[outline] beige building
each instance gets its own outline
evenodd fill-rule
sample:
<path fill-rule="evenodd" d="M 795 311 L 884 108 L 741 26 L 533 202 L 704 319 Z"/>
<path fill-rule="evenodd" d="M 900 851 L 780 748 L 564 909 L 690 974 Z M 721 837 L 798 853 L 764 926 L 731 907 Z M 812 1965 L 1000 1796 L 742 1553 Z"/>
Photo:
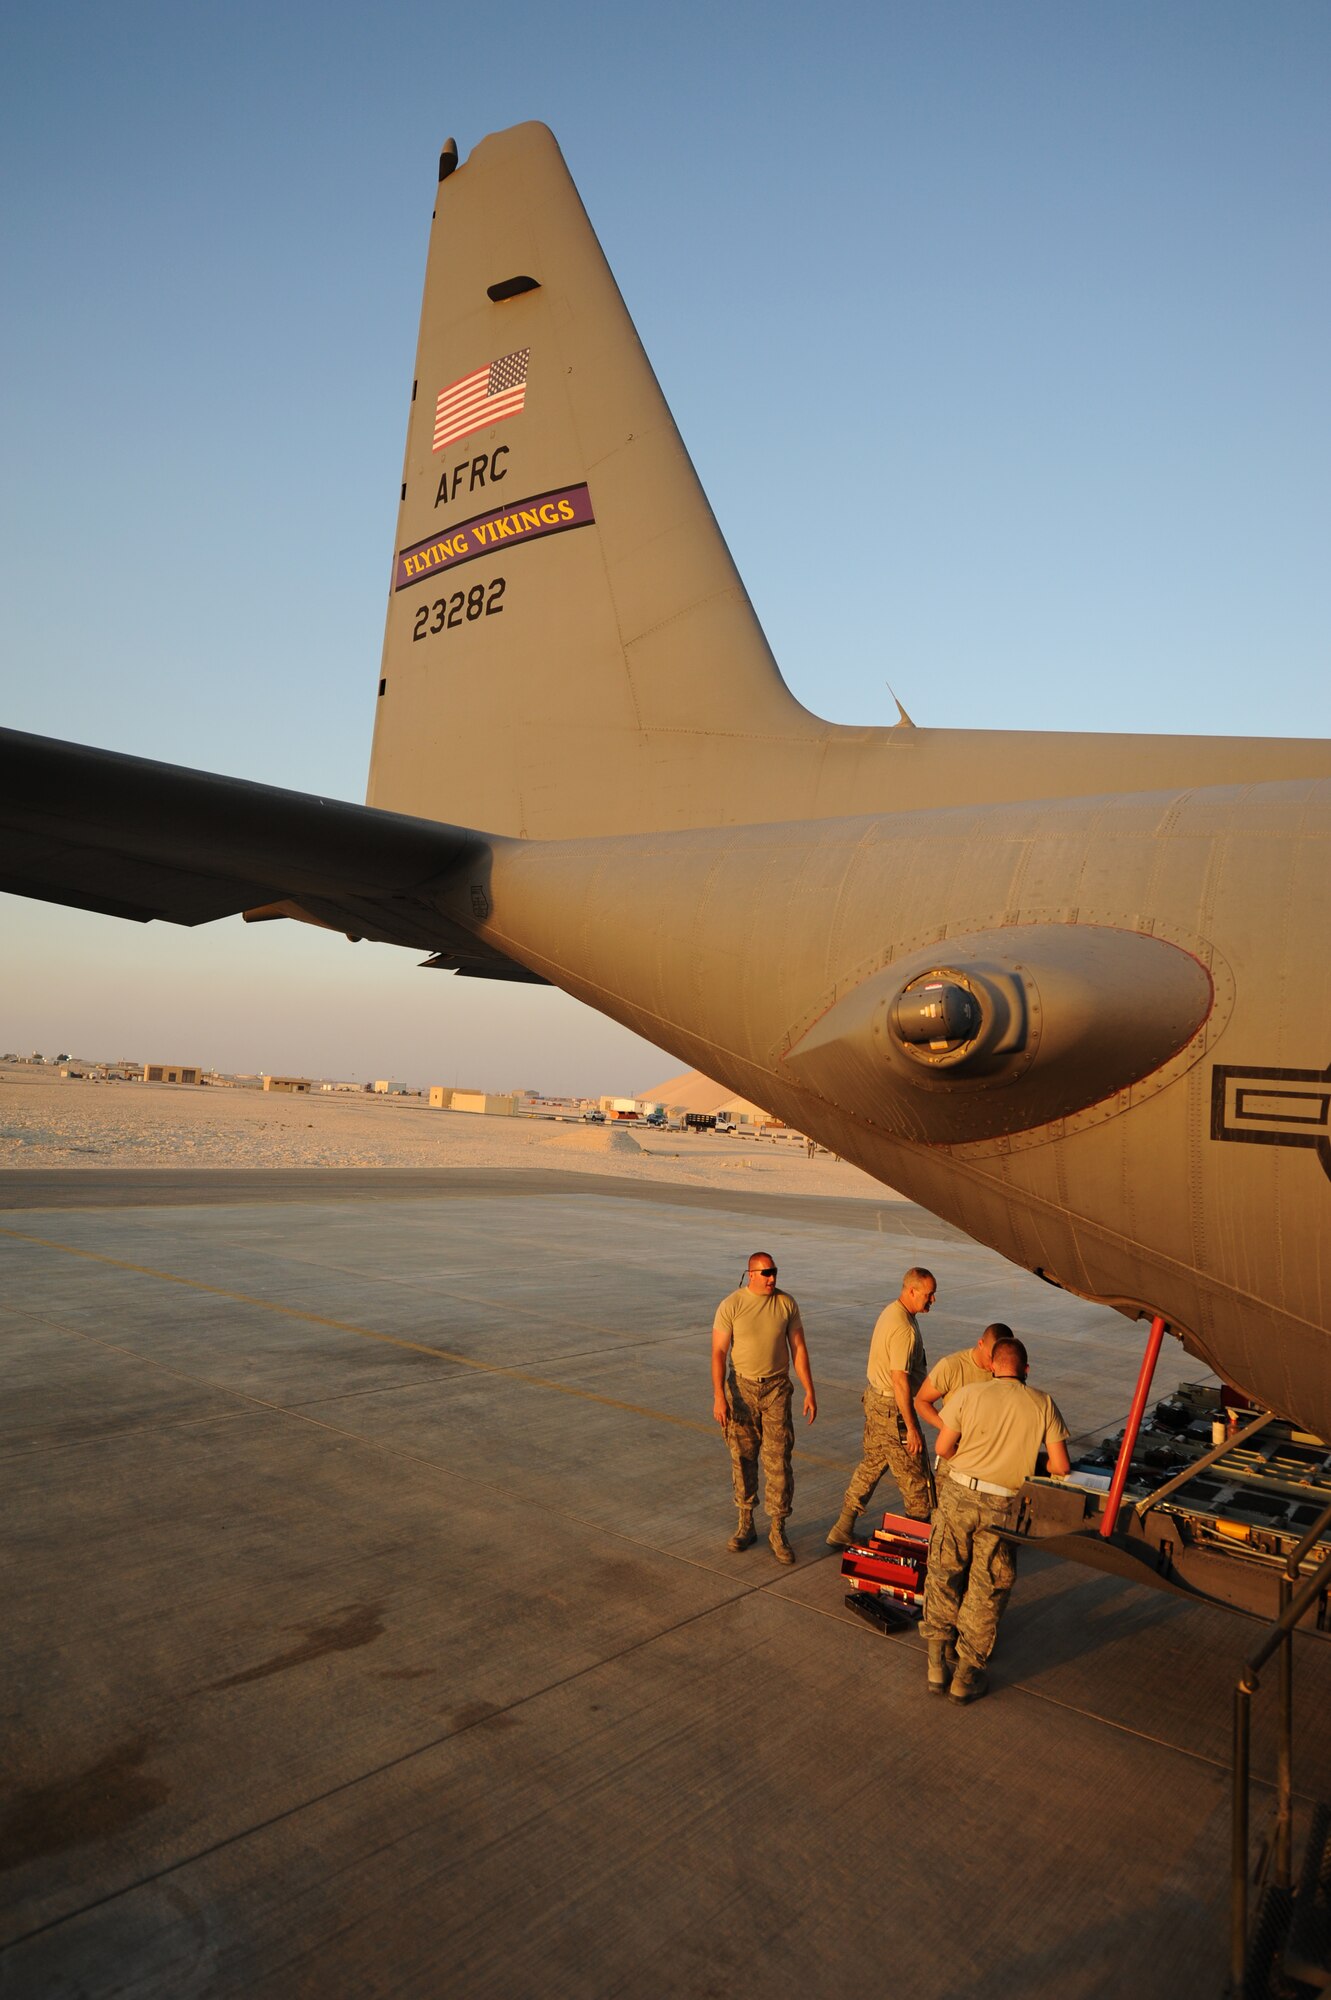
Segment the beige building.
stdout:
<path fill-rule="evenodd" d="M 299 1094 L 309 1093 L 312 1087 L 312 1080 L 307 1078 L 264 1075 L 262 1088 L 266 1091 Z"/>
<path fill-rule="evenodd" d="M 512 1116 L 516 1113 L 517 1099 L 514 1093 L 500 1094 L 454 1090 L 451 1094 L 451 1103 L 449 1107 L 453 1111 L 505 1116 Z"/>
<path fill-rule="evenodd" d="M 150 1082 L 196 1085 L 200 1082 L 200 1069 L 196 1066 L 187 1066 L 175 1064 L 156 1064 L 148 1063 L 143 1066 L 142 1080 Z"/>

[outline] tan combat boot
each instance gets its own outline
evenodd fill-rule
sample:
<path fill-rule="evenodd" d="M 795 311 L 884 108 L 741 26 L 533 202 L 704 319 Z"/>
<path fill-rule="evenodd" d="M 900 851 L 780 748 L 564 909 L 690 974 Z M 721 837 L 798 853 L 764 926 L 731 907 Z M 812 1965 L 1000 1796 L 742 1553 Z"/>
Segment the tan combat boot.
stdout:
<path fill-rule="evenodd" d="M 776 1560 L 783 1565 L 793 1565 L 796 1558 L 786 1538 L 783 1521 L 772 1521 L 769 1533 L 769 1544 Z"/>
<path fill-rule="evenodd" d="M 949 1691 L 949 1698 L 960 1705 L 972 1702 L 986 1694 L 988 1685 L 987 1675 L 984 1669 L 962 1662 L 957 1665 Z"/>
<path fill-rule="evenodd" d="M 739 1507 L 737 1527 L 727 1543 L 727 1547 L 730 1552 L 740 1552 L 753 1544 L 756 1539 L 753 1523 L 753 1508 Z"/>
<path fill-rule="evenodd" d="M 837 1548 L 845 1548 L 856 1539 L 857 1512 L 844 1507 L 839 1517 L 826 1537 L 827 1546 Z"/>
<path fill-rule="evenodd" d="M 947 1641 L 930 1638 L 927 1642 L 928 1652 L 927 1685 L 929 1694 L 943 1696 L 948 1693 L 949 1683 L 956 1669 L 956 1656 L 949 1662 Z"/>

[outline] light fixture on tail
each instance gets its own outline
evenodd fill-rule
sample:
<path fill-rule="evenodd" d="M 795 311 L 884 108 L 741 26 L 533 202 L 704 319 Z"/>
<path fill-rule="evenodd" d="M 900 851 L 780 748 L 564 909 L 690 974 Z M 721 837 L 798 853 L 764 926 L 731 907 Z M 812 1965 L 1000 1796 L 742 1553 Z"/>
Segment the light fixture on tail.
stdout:
<path fill-rule="evenodd" d="M 835 1003 L 790 1049 L 783 1062 L 794 1078 L 841 1108 L 926 1145 L 958 1145 L 1031 1131 L 1102 1103 L 1156 1073 L 1194 1039 L 1212 1011 L 1215 990 L 1208 970 L 1194 953 L 1145 933 L 1106 926 L 1050 923 L 1018 926 L 957 937 L 887 965 Z"/>

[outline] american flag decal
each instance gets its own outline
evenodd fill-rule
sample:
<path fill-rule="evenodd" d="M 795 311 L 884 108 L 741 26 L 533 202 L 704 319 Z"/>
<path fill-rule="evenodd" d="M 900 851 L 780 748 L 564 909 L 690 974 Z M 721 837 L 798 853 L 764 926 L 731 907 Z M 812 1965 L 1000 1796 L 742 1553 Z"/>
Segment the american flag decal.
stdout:
<path fill-rule="evenodd" d="M 523 349 L 499 358 L 475 370 L 438 392 L 432 450 L 436 452 L 457 440 L 523 411 L 530 349 Z"/>

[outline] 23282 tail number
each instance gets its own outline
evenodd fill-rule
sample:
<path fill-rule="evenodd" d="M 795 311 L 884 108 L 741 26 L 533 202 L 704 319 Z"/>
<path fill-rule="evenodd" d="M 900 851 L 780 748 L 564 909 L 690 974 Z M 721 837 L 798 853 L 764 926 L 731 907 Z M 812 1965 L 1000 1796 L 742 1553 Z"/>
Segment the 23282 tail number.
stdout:
<path fill-rule="evenodd" d="M 477 583 L 467 591 L 458 590 L 450 596 L 420 605 L 415 614 L 412 637 L 416 641 L 475 620 L 502 612 L 507 579 L 501 576 L 493 579 L 489 584 Z"/>

